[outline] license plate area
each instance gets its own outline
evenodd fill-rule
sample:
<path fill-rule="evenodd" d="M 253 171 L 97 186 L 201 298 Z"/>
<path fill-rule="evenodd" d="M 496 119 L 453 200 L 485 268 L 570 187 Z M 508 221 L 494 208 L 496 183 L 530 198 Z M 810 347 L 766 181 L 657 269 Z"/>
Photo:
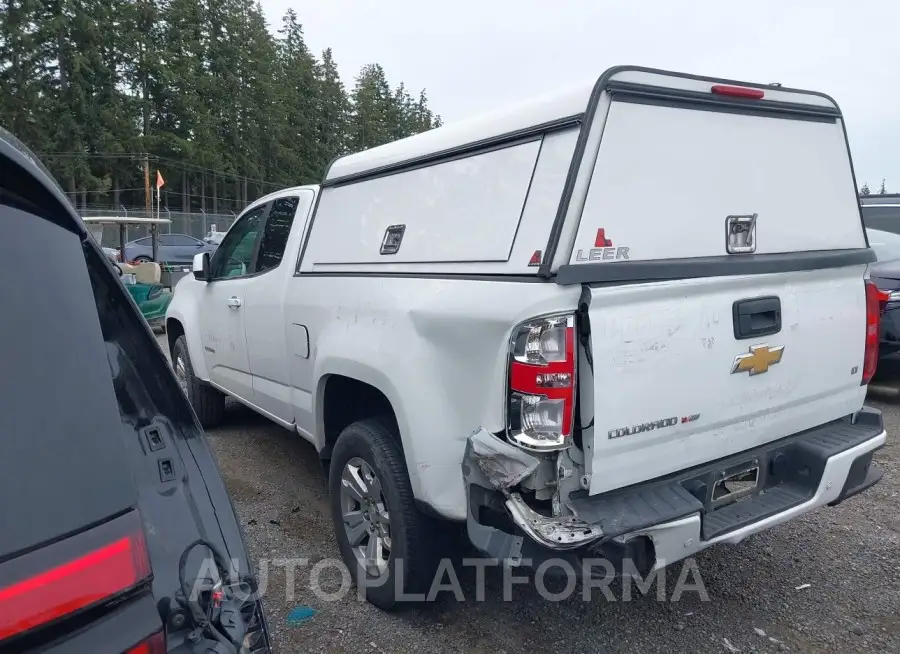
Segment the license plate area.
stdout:
<path fill-rule="evenodd" d="M 718 473 L 713 485 L 710 501 L 710 508 L 714 510 L 734 503 L 753 496 L 758 492 L 762 478 L 759 460 L 755 458 L 749 461 L 731 467 Z"/>

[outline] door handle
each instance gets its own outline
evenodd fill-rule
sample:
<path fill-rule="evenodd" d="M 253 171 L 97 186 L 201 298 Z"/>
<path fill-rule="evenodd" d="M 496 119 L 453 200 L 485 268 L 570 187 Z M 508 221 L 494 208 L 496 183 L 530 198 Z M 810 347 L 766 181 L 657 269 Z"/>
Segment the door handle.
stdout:
<path fill-rule="evenodd" d="M 780 299 L 775 296 L 736 301 L 733 305 L 734 335 L 736 340 L 755 338 L 779 333 L 782 325 Z"/>
<path fill-rule="evenodd" d="M 226 306 L 230 307 L 235 309 L 241 307 L 242 303 L 241 299 L 235 296 L 231 296 L 226 302 Z"/>

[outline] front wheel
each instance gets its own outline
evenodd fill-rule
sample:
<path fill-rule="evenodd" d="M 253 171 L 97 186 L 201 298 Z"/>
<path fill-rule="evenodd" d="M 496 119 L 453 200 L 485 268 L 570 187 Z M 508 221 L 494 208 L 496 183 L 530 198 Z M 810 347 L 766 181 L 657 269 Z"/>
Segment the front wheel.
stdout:
<path fill-rule="evenodd" d="M 139 264 L 142 263 L 152 262 L 152 258 L 142 255 L 137 257 L 132 261 Z"/>
<path fill-rule="evenodd" d="M 366 599 L 381 609 L 390 610 L 407 597 L 428 592 L 437 564 L 431 520 L 416 508 L 403 456 L 397 444 L 396 428 L 388 425 L 388 421 L 371 419 L 355 422 L 342 431 L 333 449 L 329 475 L 330 502 L 335 529 L 341 555 L 358 587 L 363 586 Z"/>
<path fill-rule="evenodd" d="M 180 385 L 185 392 L 202 426 L 207 429 L 217 426 L 224 420 L 225 395 L 218 390 L 196 378 L 190 360 L 186 343 L 186 339 L 183 334 L 176 341 L 171 354 L 173 367 Z"/>

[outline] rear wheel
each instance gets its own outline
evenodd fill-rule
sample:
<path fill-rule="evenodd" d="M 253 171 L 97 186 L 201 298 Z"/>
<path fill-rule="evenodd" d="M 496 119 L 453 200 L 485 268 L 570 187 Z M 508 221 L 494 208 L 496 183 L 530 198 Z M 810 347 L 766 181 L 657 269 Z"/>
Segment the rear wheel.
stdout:
<path fill-rule="evenodd" d="M 196 378 L 190 360 L 186 343 L 186 338 L 182 334 L 176 341 L 172 353 L 172 360 L 177 379 L 185 392 L 202 426 L 207 429 L 217 426 L 223 421 L 224 413 L 225 397 L 223 393 Z"/>
<path fill-rule="evenodd" d="M 356 422 L 344 429 L 334 447 L 330 464 L 329 485 L 332 516 L 341 555 L 358 587 L 364 586 L 365 599 L 384 610 L 394 609 L 407 595 L 427 593 L 438 562 L 433 541 L 433 521 L 416 509 L 404 459 L 396 440 L 396 429 L 385 420 L 368 419 Z"/>
<path fill-rule="evenodd" d="M 138 263 L 152 262 L 152 258 L 142 255 L 137 257 L 132 261 Z"/>

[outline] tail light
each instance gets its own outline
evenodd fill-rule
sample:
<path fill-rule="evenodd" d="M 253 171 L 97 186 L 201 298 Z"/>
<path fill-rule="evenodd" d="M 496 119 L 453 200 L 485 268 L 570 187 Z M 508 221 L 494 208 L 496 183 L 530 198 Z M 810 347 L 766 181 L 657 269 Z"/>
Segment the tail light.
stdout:
<path fill-rule="evenodd" d="M 99 603 L 134 587 L 150 577 L 151 567 L 142 530 L 139 528 L 132 533 L 38 573 L 0 588 L 0 641 L 43 625 Z"/>
<path fill-rule="evenodd" d="M 157 632 L 145 640 L 128 650 L 125 654 L 166 654 L 166 641 L 163 632 Z"/>
<path fill-rule="evenodd" d="M 865 345 L 862 380 L 860 385 L 866 385 L 873 377 L 877 367 L 880 332 L 880 319 L 883 303 L 887 301 L 888 295 L 877 288 L 873 282 L 866 280 L 865 284 L 866 296 L 866 322 Z"/>
<path fill-rule="evenodd" d="M 510 342 L 508 383 L 507 430 L 509 440 L 522 448 L 534 451 L 553 451 L 568 447 L 573 431 L 576 378 L 574 314 L 561 314 L 537 318 L 518 325 L 514 330 Z"/>

